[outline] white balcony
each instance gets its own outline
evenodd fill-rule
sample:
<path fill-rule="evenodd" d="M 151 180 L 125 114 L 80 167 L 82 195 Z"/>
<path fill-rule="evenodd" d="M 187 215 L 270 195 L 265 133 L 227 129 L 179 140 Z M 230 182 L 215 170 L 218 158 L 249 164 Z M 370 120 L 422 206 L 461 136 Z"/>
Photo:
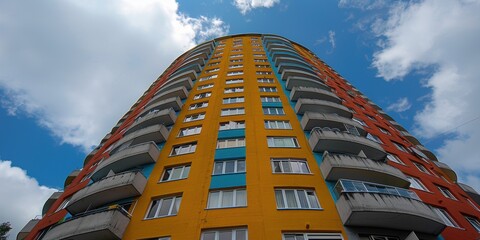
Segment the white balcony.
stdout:
<path fill-rule="evenodd" d="M 177 118 L 174 110 L 172 109 L 166 109 L 159 111 L 155 112 L 151 112 L 148 114 L 140 118 L 136 119 L 134 123 L 126 130 L 124 134 L 127 135 L 138 130 L 154 125 L 160 124 L 168 126 L 174 124 Z"/>
<path fill-rule="evenodd" d="M 303 114 L 306 112 L 313 112 L 320 113 L 335 114 L 347 118 L 352 118 L 353 114 L 348 108 L 340 104 L 335 103 L 330 101 L 313 99 L 308 99 L 300 98 L 297 102 L 295 106 L 295 110 L 297 114 Z"/>
<path fill-rule="evenodd" d="M 297 101 L 300 99 L 312 99 L 329 101 L 334 103 L 341 104 L 341 99 L 335 95 L 335 94 L 330 91 L 319 88 L 309 87 L 294 87 L 291 92 L 290 95 L 290 100 L 293 101 Z"/>

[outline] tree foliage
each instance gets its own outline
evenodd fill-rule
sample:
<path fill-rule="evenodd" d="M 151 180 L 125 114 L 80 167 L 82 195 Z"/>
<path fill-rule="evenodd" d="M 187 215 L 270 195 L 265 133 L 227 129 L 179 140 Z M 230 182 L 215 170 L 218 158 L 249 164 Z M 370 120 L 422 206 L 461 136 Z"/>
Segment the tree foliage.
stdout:
<path fill-rule="evenodd" d="M 6 240 L 8 236 L 8 232 L 11 230 L 11 226 L 10 222 L 5 222 L 1 224 L 0 225 L 0 240 Z"/>

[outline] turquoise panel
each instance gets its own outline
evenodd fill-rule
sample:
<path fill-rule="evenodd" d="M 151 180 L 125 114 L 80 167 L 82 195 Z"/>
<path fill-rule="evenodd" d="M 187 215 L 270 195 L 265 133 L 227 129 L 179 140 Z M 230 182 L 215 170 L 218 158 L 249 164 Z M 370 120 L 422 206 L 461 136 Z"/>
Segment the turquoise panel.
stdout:
<path fill-rule="evenodd" d="M 156 163 L 152 163 L 152 164 L 143 165 L 141 171 L 144 176 L 148 179 L 150 174 L 151 174 L 152 171 L 155 164 Z"/>
<path fill-rule="evenodd" d="M 245 137 L 245 129 L 234 129 L 230 130 L 222 130 L 218 132 L 218 139 L 236 138 L 241 137 Z"/>
<path fill-rule="evenodd" d="M 262 102 L 262 107 L 282 107 L 282 103 L 280 102 Z"/>
<path fill-rule="evenodd" d="M 212 176 L 210 185 L 210 189 L 228 188 L 246 186 L 246 173 L 233 173 L 235 174 L 230 174 L 216 175 Z"/>
<path fill-rule="evenodd" d="M 245 158 L 246 156 L 246 148 L 244 147 L 238 147 L 236 148 L 232 148 L 216 149 L 215 154 L 215 160 L 219 160 L 238 159 Z"/>

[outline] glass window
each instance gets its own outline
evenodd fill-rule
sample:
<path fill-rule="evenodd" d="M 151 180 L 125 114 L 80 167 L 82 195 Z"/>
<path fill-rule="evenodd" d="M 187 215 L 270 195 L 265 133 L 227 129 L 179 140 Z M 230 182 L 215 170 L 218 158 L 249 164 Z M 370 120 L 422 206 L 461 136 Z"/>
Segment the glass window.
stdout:
<path fill-rule="evenodd" d="M 71 197 L 67 197 L 69 198 L 64 199 L 62 202 L 55 211 L 56 212 L 57 212 L 63 209 L 69 204 Z"/>
<path fill-rule="evenodd" d="M 378 143 L 383 144 L 383 143 L 379 137 L 370 133 L 369 134 L 368 132 L 366 137 L 371 140 Z"/>
<path fill-rule="evenodd" d="M 451 199 L 456 200 L 458 199 L 451 193 L 449 189 L 441 186 L 437 186 L 437 187 L 444 196 Z"/>
<path fill-rule="evenodd" d="M 261 102 L 281 102 L 280 98 L 276 96 L 261 96 Z"/>
<path fill-rule="evenodd" d="M 248 236 L 247 229 L 245 228 L 239 228 L 237 229 L 230 229 L 210 230 L 206 230 L 202 232 L 201 240 L 234 240 L 232 239 L 239 240 L 248 240 Z"/>
<path fill-rule="evenodd" d="M 215 69 L 210 69 L 205 71 L 206 73 L 210 73 L 219 71 L 221 69 L 219 68 L 213 68 Z"/>
<path fill-rule="evenodd" d="M 206 66 L 214 66 L 219 65 L 220 62 L 213 62 L 211 63 L 210 63 Z"/>
<path fill-rule="evenodd" d="M 473 203 L 470 199 L 466 198 L 465 197 L 466 200 L 475 210 L 480 211 L 480 210 L 475 203 Z"/>
<path fill-rule="evenodd" d="M 448 213 L 445 209 L 440 208 L 432 207 L 437 214 L 443 221 L 447 226 L 459 228 L 459 226 Z"/>
<path fill-rule="evenodd" d="M 286 233 L 284 234 L 283 235 L 283 239 L 286 240 L 321 240 L 319 239 L 326 240 L 343 240 L 343 238 L 341 234 L 337 233 Z"/>
<path fill-rule="evenodd" d="M 256 74 L 259 75 L 270 75 L 273 73 L 269 71 L 257 71 Z"/>
<path fill-rule="evenodd" d="M 180 129 L 178 136 L 179 137 L 188 136 L 198 134 L 201 132 L 202 128 L 202 126 L 192 126 L 194 127 L 189 127 Z"/>
<path fill-rule="evenodd" d="M 187 178 L 190 170 L 190 165 L 185 165 L 181 166 L 171 167 L 166 168 L 162 176 L 161 181 L 162 182 L 170 181 L 174 180 L 185 179 Z"/>
<path fill-rule="evenodd" d="M 233 65 L 229 65 L 229 69 L 242 68 L 243 66 L 243 64 L 237 64 Z"/>
<path fill-rule="evenodd" d="M 292 127 L 289 121 L 287 120 L 282 121 L 278 120 L 265 120 L 265 128 L 268 129 L 292 129 Z"/>
<path fill-rule="evenodd" d="M 408 180 L 409 180 L 411 184 L 410 187 L 416 189 L 422 190 L 424 191 L 428 191 L 428 190 L 420 180 L 416 178 L 410 176 L 406 176 Z"/>
<path fill-rule="evenodd" d="M 234 93 L 243 92 L 244 90 L 244 88 L 242 87 L 236 87 L 232 88 L 225 88 L 224 93 Z"/>
<path fill-rule="evenodd" d="M 352 120 L 362 125 L 363 126 L 367 126 L 367 124 L 362 120 L 354 117 L 353 119 L 352 117 Z"/>
<path fill-rule="evenodd" d="M 277 206 L 277 209 L 320 209 L 319 203 L 314 191 L 313 190 L 299 189 L 275 189 L 275 194 Z"/>
<path fill-rule="evenodd" d="M 239 103 L 243 103 L 244 101 L 244 97 L 234 97 L 230 98 L 224 98 L 223 100 L 223 104 Z"/>
<path fill-rule="evenodd" d="M 215 161 L 214 166 L 213 175 L 229 174 L 234 173 L 242 173 L 246 171 L 245 160 L 241 159 L 239 160 Z"/>
<path fill-rule="evenodd" d="M 277 92 L 277 88 L 275 87 L 259 87 L 260 92 Z"/>
<path fill-rule="evenodd" d="M 480 232 L 480 223 L 476 218 L 468 216 L 465 216 L 466 220 L 472 225 L 477 232 Z"/>
<path fill-rule="evenodd" d="M 379 127 L 377 128 L 383 133 L 389 135 L 391 135 L 391 133 L 387 130 L 383 128 Z"/>
<path fill-rule="evenodd" d="M 274 147 L 291 148 L 295 148 L 299 147 L 299 145 L 297 139 L 294 137 L 267 137 L 268 147 Z"/>
<path fill-rule="evenodd" d="M 400 164 L 405 165 L 404 162 L 402 162 L 398 156 L 394 154 L 388 153 L 387 154 L 387 159 L 393 162 Z"/>
<path fill-rule="evenodd" d="M 392 142 L 397 149 L 403 152 L 407 152 L 406 148 L 402 145 L 398 143 L 392 141 Z"/>
<path fill-rule="evenodd" d="M 169 197 L 157 199 L 152 201 L 150 204 L 149 208 L 145 217 L 145 219 L 160 218 L 158 217 L 172 216 L 177 215 L 180 205 L 181 200 L 182 196 L 172 196 L 174 197 Z"/>
<path fill-rule="evenodd" d="M 238 58 L 243 57 L 243 54 L 238 54 L 234 55 L 230 55 L 230 58 Z"/>
<path fill-rule="evenodd" d="M 184 120 L 184 122 L 190 122 L 199 120 L 203 120 L 205 117 L 205 113 L 199 113 L 197 114 L 187 115 Z"/>
<path fill-rule="evenodd" d="M 170 156 L 174 156 L 186 154 L 195 152 L 197 144 L 196 142 L 192 142 L 194 143 L 189 143 L 187 144 L 174 146 L 171 151 Z"/>
<path fill-rule="evenodd" d="M 267 62 L 267 60 L 265 59 L 254 59 L 254 62 Z"/>
<path fill-rule="evenodd" d="M 202 93 L 195 95 L 193 99 L 196 100 L 209 97 L 211 96 L 211 92 L 204 92 L 206 93 Z"/>
<path fill-rule="evenodd" d="M 217 140 L 217 149 L 227 148 L 244 147 L 245 145 L 245 138 L 234 138 L 230 139 L 223 139 Z"/>
<path fill-rule="evenodd" d="M 189 110 L 193 110 L 201 108 L 204 108 L 208 106 L 208 102 L 206 101 L 207 102 L 203 102 L 192 104 L 189 106 Z"/>
<path fill-rule="evenodd" d="M 418 169 L 422 172 L 425 173 L 430 174 L 430 172 L 421 164 L 414 162 L 413 163 L 417 168 Z"/>
<path fill-rule="evenodd" d="M 215 85 L 213 83 L 211 84 L 207 84 L 198 86 L 197 89 L 200 90 L 211 88 Z"/>
<path fill-rule="evenodd" d="M 245 122 L 243 121 L 230 121 L 228 122 L 224 122 L 220 123 L 220 124 L 219 130 L 223 130 L 240 129 L 244 129 L 245 127 Z"/>
<path fill-rule="evenodd" d="M 199 81 L 204 81 L 217 78 L 219 76 L 217 75 L 209 75 L 211 76 L 206 76 L 199 79 Z"/>
<path fill-rule="evenodd" d="M 230 60 L 230 62 L 234 63 L 237 62 L 241 62 L 244 60 L 242 59 L 234 59 Z"/>
<path fill-rule="evenodd" d="M 232 76 L 243 75 L 243 71 L 231 71 L 233 72 L 229 72 L 228 71 L 227 76 Z"/>
<path fill-rule="evenodd" d="M 274 79 L 272 78 L 258 78 L 257 81 L 259 83 L 274 83 Z"/>
<path fill-rule="evenodd" d="M 245 207 L 247 205 L 246 200 L 246 190 L 244 189 L 227 189 L 229 190 L 224 190 L 210 191 L 208 199 L 208 209 L 217 208 L 241 207 Z"/>
<path fill-rule="evenodd" d="M 222 109 L 221 112 L 221 116 L 227 116 L 236 115 L 245 114 L 245 109 L 243 108 L 230 108 L 228 109 Z"/>
<path fill-rule="evenodd" d="M 297 159 L 283 159 L 273 158 L 271 160 L 273 173 L 288 173 L 305 174 L 309 174 L 310 172 L 308 165 L 306 161 L 307 160 Z"/>
<path fill-rule="evenodd" d="M 241 78 L 238 78 L 234 79 L 228 79 L 226 80 L 226 84 L 233 84 L 242 83 L 245 81 Z"/>
<path fill-rule="evenodd" d="M 285 113 L 283 109 L 284 108 L 274 107 L 264 107 L 263 109 L 263 113 L 266 115 L 285 115 Z"/>

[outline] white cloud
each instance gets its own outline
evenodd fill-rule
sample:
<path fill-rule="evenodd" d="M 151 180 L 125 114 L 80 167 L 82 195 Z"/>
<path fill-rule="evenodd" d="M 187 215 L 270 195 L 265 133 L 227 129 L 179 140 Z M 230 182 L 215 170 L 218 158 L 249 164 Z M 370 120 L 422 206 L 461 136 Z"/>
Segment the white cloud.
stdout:
<path fill-rule="evenodd" d="M 388 111 L 401 112 L 407 111 L 407 110 L 411 108 L 411 106 L 412 106 L 407 97 L 402 97 L 404 98 L 400 98 L 395 102 L 389 105 L 387 108 Z"/>
<path fill-rule="evenodd" d="M 234 0 L 233 4 L 234 4 L 236 8 L 240 10 L 240 12 L 244 15 L 248 12 L 255 8 L 261 8 L 259 7 L 270 8 L 274 6 L 274 5 L 279 3 L 281 1 L 279 0 Z"/>
<path fill-rule="evenodd" d="M 11 166 L 11 161 L 0 161 L 0 222 L 10 222 L 12 229 L 9 233 L 9 239 L 15 239 L 17 234 L 28 221 L 41 214 L 44 202 L 49 198 L 51 194 L 57 190 L 40 185 L 35 179 L 27 175 L 26 171 L 20 168 Z"/>
<path fill-rule="evenodd" d="M 328 32 L 328 36 L 329 42 L 331 45 L 332 49 L 335 49 L 336 45 L 335 38 L 335 32 L 331 30 Z"/>
<path fill-rule="evenodd" d="M 178 11 L 178 3 L 173 0 L 73 1 L 64 1 L 58 0 L 43 2 L 21 0 L 17 1 L 0 1 L 0 67 L 0 88 L 5 94 L 0 101 L 10 114 L 25 113 L 33 117 L 63 143 L 67 143 L 87 149 L 99 141 L 147 88 L 162 72 L 169 63 L 186 50 L 205 40 L 228 33 L 228 26 L 221 19 L 202 16 L 198 18 L 192 18 Z"/>
<path fill-rule="evenodd" d="M 378 75 L 389 81 L 396 79 L 401 79 L 408 74 L 420 70 L 429 70 L 433 73 L 423 82 L 425 87 L 430 88 L 432 92 L 425 106 L 415 117 L 416 128 L 415 132 L 421 136 L 430 138 L 447 133 L 453 133 L 457 138 L 443 142 L 443 146 L 437 150 L 440 160 L 445 161 L 459 173 L 460 181 L 465 181 L 480 190 L 478 142 L 480 142 L 480 132 L 478 128 L 478 117 L 480 113 L 478 105 L 480 101 L 480 82 L 478 78 L 480 70 L 477 65 L 480 61 L 480 49 L 477 44 L 480 37 L 480 1 L 454 0 L 424 0 L 396 5 L 392 8 L 386 21 L 379 21 L 374 28 L 383 39 L 383 48 L 374 54 L 373 66 L 377 68 Z M 462 124 L 476 118 L 477 122 Z"/>

